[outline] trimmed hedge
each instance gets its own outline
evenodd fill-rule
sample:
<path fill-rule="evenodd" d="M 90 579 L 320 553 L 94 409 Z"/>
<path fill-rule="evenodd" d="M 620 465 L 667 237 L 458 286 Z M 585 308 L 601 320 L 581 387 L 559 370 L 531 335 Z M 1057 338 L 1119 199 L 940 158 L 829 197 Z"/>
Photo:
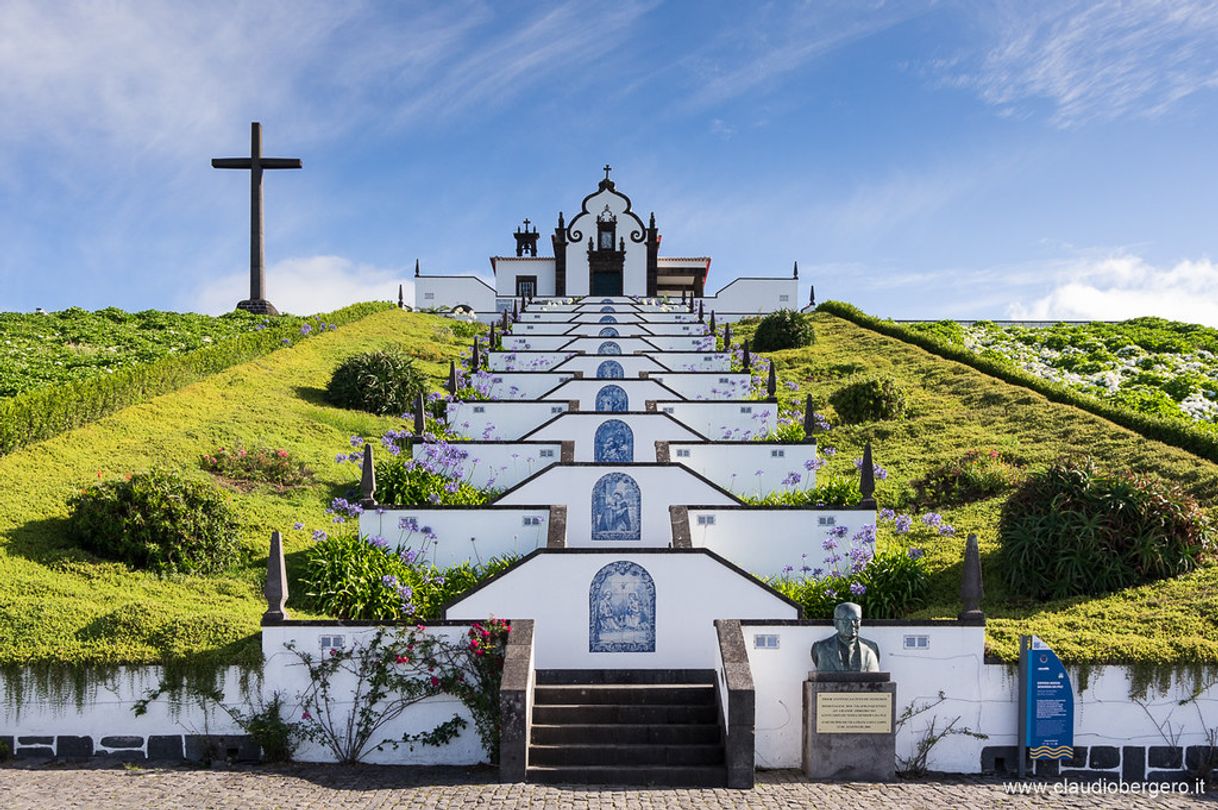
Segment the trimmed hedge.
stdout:
<path fill-rule="evenodd" d="M 122 369 L 111 374 L 30 391 L 0 401 L 0 454 L 87 424 L 124 408 L 173 391 L 230 367 L 259 357 L 303 339 L 300 328 L 276 326 L 183 354 L 166 357 L 146 365 Z M 387 302 L 372 302 L 352 305 L 317 317 L 338 327 L 395 306 Z"/>
<path fill-rule="evenodd" d="M 917 346 L 946 359 L 956 361 L 1009 383 L 1031 389 L 1052 401 L 1077 407 L 1152 439 L 1180 448 L 1211 461 L 1218 462 L 1218 437 L 1200 430 L 1186 423 L 1150 414 L 1126 410 L 1058 383 L 1043 379 L 1021 369 L 1001 364 L 962 347 L 952 345 L 929 333 L 915 330 L 901 324 L 868 315 L 852 305 L 836 301 L 827 301 L 817 306 L 817 311 L 835 315 L 863 327 Z"/>

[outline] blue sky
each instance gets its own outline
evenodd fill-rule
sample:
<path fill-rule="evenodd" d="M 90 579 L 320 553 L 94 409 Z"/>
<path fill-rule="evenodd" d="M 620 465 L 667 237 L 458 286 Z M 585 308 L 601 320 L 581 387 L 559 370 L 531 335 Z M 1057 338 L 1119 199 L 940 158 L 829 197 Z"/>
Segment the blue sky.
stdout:
<path fill-rule="evenodd" d="M 666 255 L 710 255 L 712 290 L 738 275 L 786 274 L 798 259 L 804 285 L 886 317 L 1111 318 L 1155 314 L 1218 325 L 1218 158 L 1218 4 L 1088 2 L 584 3 L 49 3 L 8 0 L 0 12 L 0 310 L 118 307 L 223 311 L 247 294 L 247 179 L 243 173 L 210 169 L 210 157 L 245 155 L 250 120 L 263 122 L 265 154 L 303 158 L 304 171 L 267 173 L 268 296 L 284 310 L 325 310 L 349 301 L 393 297 L 419 257 L 426 272 L 490 274 L 488 255 L 512 253 L 511 229 L 526 215 L 546 228 L 594 188 L 606 161 L 638 210 L 656 212 Z"/>

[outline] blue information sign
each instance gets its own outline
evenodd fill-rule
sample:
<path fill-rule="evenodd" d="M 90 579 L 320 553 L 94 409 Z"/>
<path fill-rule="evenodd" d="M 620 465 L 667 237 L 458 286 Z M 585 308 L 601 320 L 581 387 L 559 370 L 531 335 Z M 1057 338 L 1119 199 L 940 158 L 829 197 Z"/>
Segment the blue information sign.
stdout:
<path fill-rule="evenodd" d="M 1071 681 L 1058 657 L 1048 646 L 1036 636 L 1032 636 L 1030 645 L 1025 654 L 1024 701 L 1024 743 L 1032 759 L 1069 759 L 1073 757 L 1074 701 Z"/>

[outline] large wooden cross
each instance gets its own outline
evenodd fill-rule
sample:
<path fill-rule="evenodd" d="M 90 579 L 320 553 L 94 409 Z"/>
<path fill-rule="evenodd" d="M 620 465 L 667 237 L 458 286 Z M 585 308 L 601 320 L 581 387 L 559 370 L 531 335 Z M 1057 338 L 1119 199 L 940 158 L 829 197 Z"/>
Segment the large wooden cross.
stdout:
<path fill-rule="evenodd" d="M 261 126 L 259 122 L 251 122 L 251 149 L 249 158 L 217 158 L 212 160 L 212 168 L 249 170 L 251 179 L 250 206 L 250 299 L 237 303 L 237 308 L 261 314 L 278 314 L 277 310 L 265 297 L 265 266 L 263 243 L 264 233 L 263 208 L 262 171 L 269 169 L 302 169 L 302 161 L 297 158 L 268 158 L 262 156 L 261 143 Z"/>

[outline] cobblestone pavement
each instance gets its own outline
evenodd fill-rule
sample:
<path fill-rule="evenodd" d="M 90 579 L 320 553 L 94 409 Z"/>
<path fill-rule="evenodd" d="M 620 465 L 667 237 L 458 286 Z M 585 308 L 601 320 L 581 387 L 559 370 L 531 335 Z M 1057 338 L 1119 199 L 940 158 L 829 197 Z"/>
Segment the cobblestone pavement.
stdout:
<path fill-rule="evenodd" d="M 54 764 L 0 767 L 0 807 L 10 810 L 21 808 L 288 808 L 484 808 L 492 810 L 515 808 L 553 808 L 557 810 L 644 810 L 648 808 L 892 808 L 1077 807 L 1160 808 L 1218 806 L 1218 792 L 1201 795 L 1013 796 L 1005 793 L 1001 782 L 989 778 L 949 777 L 886 784 L 812 784 L 795 771 L 760 772 L 754 791 L 715 789 L 603 788 L 496 784 L 491 769 L 418 769 L 366 766 L 299 765 L 212 770 L 182 768 L 70 765 Z"/>

